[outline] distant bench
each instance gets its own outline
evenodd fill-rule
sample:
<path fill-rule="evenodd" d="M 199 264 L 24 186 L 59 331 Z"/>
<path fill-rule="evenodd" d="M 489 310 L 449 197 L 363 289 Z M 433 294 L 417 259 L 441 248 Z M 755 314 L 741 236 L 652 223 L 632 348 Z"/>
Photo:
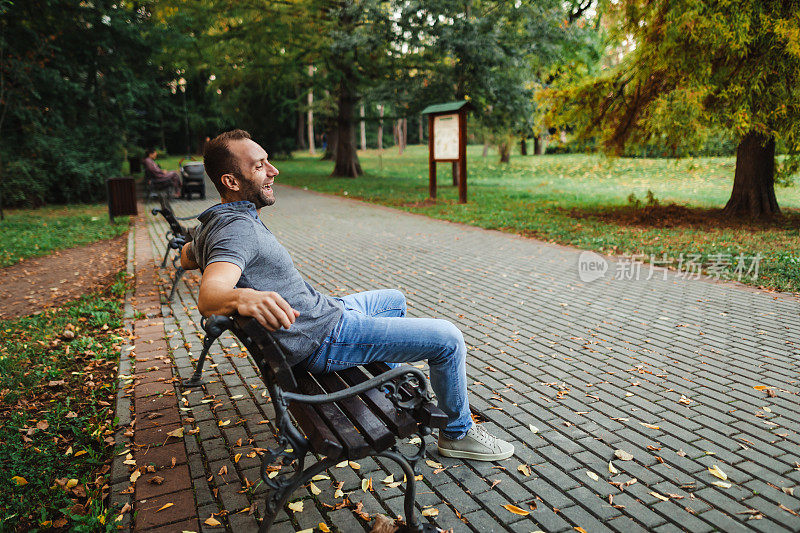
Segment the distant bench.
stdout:
<path fill-rule="evenodd" d="M 252 318 L 212 316 L 201 321 L 206 334 L 196 370 L 192 377 L 184 381 L 185 386 L 200 386 L 204 362 L 212 343 L 228 329 L 243 343 L 255 361 L 271 397 L 275 412 L 274 426 L 278 428 L 277 446 L 264 454 L 261 475 L 269 490 L 266 497 L 266 512 L 260 529 L 263 533 L 269 530 L 277 514 L 294 491 L 314 476 L 344 460 L 356 460 L 371 456 L 388 458 L 399 464 L 405 474 L 406 486 L 404 505 L 406 524 L 403 531 L 437 531 L 430 523 L 420 524 L 415 511 L 417 462 L 425 455 L 425 438 L 435 428 L 443 428 L 447 417 L 431 400 L 424 372 L 407 364 L 392 369 L 386 363 L 375 363 L 322 375 L 313 375 L 298 366 L 290 367 L 283 349 L 269 331 Z M 398 449 L 398 441 L 415 435 L 421 438 L 417 452 L 409 457 Z M 308 452 L 322 457 L 309 466 L 304 466 Z M 269 476 L 278 464 L 295 465 L 294 469 L 281 469 L 277 475 Z"/>

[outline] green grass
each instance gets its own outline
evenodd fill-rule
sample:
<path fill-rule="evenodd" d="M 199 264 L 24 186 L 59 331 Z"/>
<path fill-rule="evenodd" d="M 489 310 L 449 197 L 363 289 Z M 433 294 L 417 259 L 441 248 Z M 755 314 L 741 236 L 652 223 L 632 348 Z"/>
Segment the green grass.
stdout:
<path fill-rule="evenodd" d="M 400 157 L 395 149 L 360 153 L 361 163 L 367 175 L 354 179 L 328 177 L 333 165 L 301 152 L 288 161 L 275 161 L 283 183 L 369 201 L 441 219 L 512 232 L 609 254 L 643 254 L 679 258 L 681 254 L 700 254 L 702 264 L 708 264 L 716 253 L 734 262 L 739 253 L 749 257 L 762 254 L 758 278 L 742 277 L 744 283 L 786 291 L 800 291 L 800 187 L 777 188 L 778 200 L 786 217 L 773 223 L 742 223 L 723 220 L 717 212 L 729 198 L 735 162 L 733 158 L 695 158 L 682 160 L 650 159 L 609 159 L 599 155 L 514 156 L 508 165 L 499 164 L 495 152 L 482 159 L 480 146 L 468 147 L 468 172 L 469 204 L 457 204 L 457 192 L 451 184 L 451 164 L 438 165 L 438 203 L 424 202 L 428 195 L 427 147 L 413 145 Z M 649 190 L 660 206 L 645 205 Z M 723 277 L 736 277 L 732 267 L 723 272 Z M 689 209 L 665 207 L 674 202 Z"/>
<path fill-rule="evenodd" d="M 128 230 L 128 217 L 116 217 L 113 225 L 109 220 L 107 206 L 102 204 L 55 206 L 34 209 L 6 210 L 4 220 L 0 221 L 0 267 L 11 265 L 25 258 L 41 256 L 57 250 L 79 246 L 121 235 Z"/>
<path fill-rule="evenodd" d="M 121 301 L 126 285 L 122 274 L 106 293 L 89 295 L 60 308 L 49 310 L 34 316 L 0 322 L 0 462 L 3 466 L 0 478 L 0 531 L 34 531 L 53 527 L 75 531 L 96 531 L 113 529 L 107 520 L 113 511 L 104 507 L 102 493 L 108 492 L 106 472 L 113 454 L 114 404 L 119 347 L 123 340 Z M 75 336 L 63 333 L 69 329 Z"/>

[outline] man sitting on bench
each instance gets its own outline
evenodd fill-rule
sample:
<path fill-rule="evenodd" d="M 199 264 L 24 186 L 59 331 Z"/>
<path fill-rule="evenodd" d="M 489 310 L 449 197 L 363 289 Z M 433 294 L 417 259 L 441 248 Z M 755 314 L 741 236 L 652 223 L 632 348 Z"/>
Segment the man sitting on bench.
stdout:
<path fill-rule="evenodd" d="M 437 319 L 405 318 L 406 304 L 404 295 L 398 290 L 369 291 L 337 298 L 323 295 L 306 282 L 294 266 L 289 254 L 259 218 L 260 209 L 276 202 L 272 185 L 279 171 L 269 163 L 267 153 L 242 130 L 234 130 L 222 134 L 207 143 L 203 154 L 206 171 L 219 192 L 222 202 L 199 215 L 200 223 L 194 241 L 183 247 L 181 257 L 184 269 L 201 268 L 203 272 L 197 305 L 204 316 L 237 314 L 252 317 L 273 333 L 286 350 L 290 365 L 300 364 L 313 373 L 325 373 L 374 362 L 401 363 L 427 360 L 430 368 L 430 380 L 440 407 L 448 417 L 448 423 L 438 436 L 438 451 L 442 456 L 489 461 L 505 459 L 513 454 L 514 446 L 490 434 L 481 426 L 473 423 L 468 403 L 465 364 L 467 350 L 461 332 L 449 321 Z"/>

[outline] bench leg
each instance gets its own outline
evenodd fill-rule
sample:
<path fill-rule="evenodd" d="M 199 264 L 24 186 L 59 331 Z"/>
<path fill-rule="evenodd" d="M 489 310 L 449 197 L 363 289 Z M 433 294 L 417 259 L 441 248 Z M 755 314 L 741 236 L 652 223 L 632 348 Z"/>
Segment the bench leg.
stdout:
<path fill-rule="evenodd" d="M 164 256 L 161 263 L 160 268 L 166 268 L 167 260 L 171 249 L 168 242 Z"/>
<path fill-rule="evenodd" d="M 183 275 L 185 271 L 182 267 L 178 266 L 176 269 L 170 294 L 167 301 L 172 301 L 176 292 L 177 286 Z"/>
<path fill-rule="evenodd" d="M 219 337 L 229 326 L 226 326 L 222 328 L 212 328 L 206 332 L 203 342 L 203 348 L 199 357 L 197 366 L 195 372 L 190 378 L 186 379 L 182 382 L 183 386 L 190 387 L 200 386 L 203 385 L 202 376 L 203 368 L 205 360 L 210 349 L 213 344 Z"/>
<path fill-rule="evenodd" d="M 404 500 L 404 506 L 406 525 L 402 531 L 415 532 L 432 532 L 437 530 L 428 523 L 422 524 L 418 520 L 414 506 L 416 495 L 416 485 L 415 472 L 411 465 L 402 454 L 396 450 L 386 450 L 379 454 L 379 456 L 393 460 L 401 467 L 406 477 L 406 490 Z"/>

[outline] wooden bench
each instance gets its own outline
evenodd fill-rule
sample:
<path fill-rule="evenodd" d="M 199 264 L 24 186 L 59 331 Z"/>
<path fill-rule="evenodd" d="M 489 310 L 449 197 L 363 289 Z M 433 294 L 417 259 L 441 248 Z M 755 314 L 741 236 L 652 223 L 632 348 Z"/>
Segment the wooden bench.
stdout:
<path fill-rule="evenodd" d="M 433 525 L 420 523 L 414 508 L 417 464 L 425 455 L 426 438 L 434 428 L 443 428 L 447 417 L 431 400 L 425 375 L 417 368 L 407 365 L 390 368 L 386 363 L 375 363 L 323 375 L 313 375 L 298 366 L 289 366 L 283 349 L 269 331 L 252 318 L 212 316 L 202 322 L 206 334 L 196 370 L 193 377 L 183 382 L 187 386 L 200 386 L 203 364 L 211 345 L 224 331 L 229 330 L 242 342 L 253 358 L 268 389 L 275 411 L 275 426 L 277 430 L 277 446 L 264 454 L 261 475 L 269 490 L 266 497 L 266 512 L 260 530 L 265 532 L 269 530 L 278 511 L 282 509 L 290 495 L 314 476 L 344 460 L 356 460 L 370 456 L 379 456 L 395 461 L 403 469 L 406 479 L 404 531 L 437 531 Z M 421 441 L 414 456 L 407 456 L 398 449 L 398 440 L 417 435 Z M 319 457 L 314 463 L 306 466 L 306 460 L 309 453 Z M 268 476 L 280 464 L 294 468 L 281 468 L 278 475 Z"/>
<path fill-rule="evenodd" d="M 165 253 L 161 263 L 161 268 L 166 268 L 168 256 L 173 249 L 177 251 L 171 262 L 175 268 L 175 272 L 172 281 L 172 287 L 168 299 L 170 302 L 173 298 L 178 284 L 185 272 L 180 263 L 180 251 L 185 244 L 193 240 L 193 236 L 195 228 L 188 228 L 180 223 L 180 220 L 186 220 L 196 218 L 196 216 L 180 218 L 175 216 L 170 206 L 167 198 L 160 196 L 160 207 L 152 209 L 151 213 L 155 216 L 161 214 L 170 226 L 165 235 L 167 242 Z"/>

